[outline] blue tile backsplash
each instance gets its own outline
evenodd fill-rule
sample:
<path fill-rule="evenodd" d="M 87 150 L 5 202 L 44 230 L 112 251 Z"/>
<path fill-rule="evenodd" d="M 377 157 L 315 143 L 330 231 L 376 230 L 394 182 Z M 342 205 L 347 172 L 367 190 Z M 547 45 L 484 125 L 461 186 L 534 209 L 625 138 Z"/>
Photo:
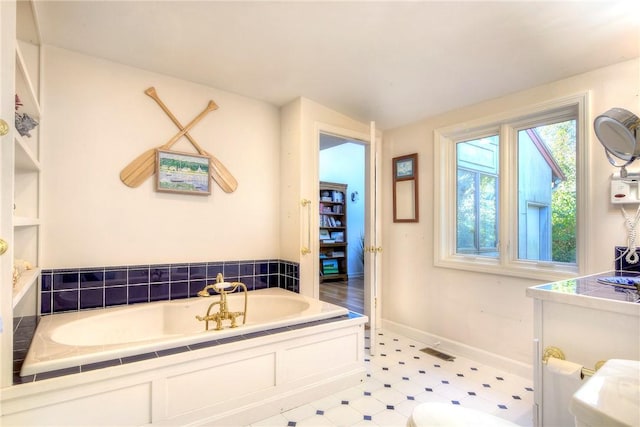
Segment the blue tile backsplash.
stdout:
<path fill-rule="evenodd" d="M 72 269 L 44 269 L 41 274 L 41 315 L 121 305 L 194 297 L 207 284 L 215 281 L 218 273 L 222 273 L 226 281 L 238 281 L 244 283 L 249 290 L 278 287 L 299 293 L 299 267 L 297 263 L 279 260 L 256 260 L 254 261 L 236 261 L 193 263 L 99 267 Z"/>

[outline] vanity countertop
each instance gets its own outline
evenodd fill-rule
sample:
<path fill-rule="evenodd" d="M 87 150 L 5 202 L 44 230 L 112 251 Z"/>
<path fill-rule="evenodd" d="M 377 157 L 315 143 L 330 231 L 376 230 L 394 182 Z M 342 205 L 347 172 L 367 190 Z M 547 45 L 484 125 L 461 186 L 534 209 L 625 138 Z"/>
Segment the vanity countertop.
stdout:
<path fill-rule="evenodd" d="M 635 288 L 631 283 L 636 280 L 640 280 L 640 272 L 609 271 L 577 278 L 568 279 L 531 287 L 526 290 L 526 295 L 536 299 L 561 303 L 608 311 L 640 317 L 640 303 L 636 302 L 639 298 Z"/>

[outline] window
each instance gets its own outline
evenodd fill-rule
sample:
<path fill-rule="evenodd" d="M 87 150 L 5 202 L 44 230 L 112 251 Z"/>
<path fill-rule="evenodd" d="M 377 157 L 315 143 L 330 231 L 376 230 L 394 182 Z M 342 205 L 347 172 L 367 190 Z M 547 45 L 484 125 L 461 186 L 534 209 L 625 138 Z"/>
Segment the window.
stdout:
<path fill-rule="evenodd" d="M 584 241 L 579 226 L 583 224 L 580 207 L 585 206 L 587 194 L 582 176 L 588 150 L 581 149 L 586 121 L 586 94 L 528 109 L 513 116 L 507 115 L 437 130 L 435 134 L 436 153 L 435 172 L 436 204 L 435 263 L 439 266 L 555 280 L 564 273 L 575 274 L 578 270 L 580 253 L 578 243 Z"/>
<path fill-rule="evenodd" d="M 572 263 L 576 263 L 576 159 L 576 119 L 559 118 L 555 123 L 518 130 L 518 259 Z"/>
<path fill-rule="evenodd" d="M 457 174 L 456 247 L 456 253 L 474 254 L 489 256 L 497 256 L 498 226 L 498 134 L 485 138 L 456 143 Z"/>

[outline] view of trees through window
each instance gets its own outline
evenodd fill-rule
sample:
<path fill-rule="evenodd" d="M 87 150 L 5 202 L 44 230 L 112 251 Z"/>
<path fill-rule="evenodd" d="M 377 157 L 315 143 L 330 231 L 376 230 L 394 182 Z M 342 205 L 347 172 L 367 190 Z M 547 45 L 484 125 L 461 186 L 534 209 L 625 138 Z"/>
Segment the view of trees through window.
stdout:
<path fill-rule="evenodd" d="M 577 231 L 576 211 L 577 205 L 576 170 L 576 119 L 535 128 L 535 130 L 549 149 L 555 161 L 564 175 L 564 179 L 554 184 L 551 203 L 552 245 L 552 262 L 576 263 Z"/>
<path fill-rule="evenodd" d="M 576 119 L 518 130 L 518 161 L 517 165 L 518 173 L 517 197 L 518 209 L 518 259 L 571 263 L 576 263 Z M 457 180 L 456 185 L 456 253 L 496 257 L 500 256 L 498 246 L 500 225 L 499 203 L 499 134 L 473 140 L 457 142 L 456 147 Z"/>

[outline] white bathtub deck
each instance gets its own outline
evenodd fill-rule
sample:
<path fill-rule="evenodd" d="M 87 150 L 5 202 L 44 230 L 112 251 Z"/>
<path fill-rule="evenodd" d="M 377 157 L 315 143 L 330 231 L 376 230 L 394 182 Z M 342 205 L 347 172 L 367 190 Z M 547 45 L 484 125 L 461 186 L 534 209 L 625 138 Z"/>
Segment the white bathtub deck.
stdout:
<path fill-rule="evenodd" d="M 205 330 L 205 323 L 197 321 L 195 316 L 205 314 L 208 306 L 218 300 L 217 296 L 206 298 L 192 298 L 167 302 L 160 302 L 44 316 L 38 326 L 20 372 L 22 377 L 53 371 L 79 372 L 105 366 L 114 366 L 118 360 L 126 362 L 155 357 L 157 353 L 188 351 L 217 344 L 267 331 L 346 315 L 349 311 L 344 308 L 277 288 L 249 291 L 247 323 L 231 329 L 226 321 L 222 330 Z M 239 293 L 228 296 L 229 311 L 244 310 L 244 295 Z"/>
<path fill-rule="evenodd" d="M 272 334 L 264 333 L 254 337 L 136 362 L 17 385 L 2 390 L 2 425 L 58 425 L 64 420 L 64 425 L 246 425 L 361 383 L 366 377 L 365 361 L 364 328 L 367 317 L 354 316 L 335 321 L 313 323 L 309 325 L 284 329 Z"/>

